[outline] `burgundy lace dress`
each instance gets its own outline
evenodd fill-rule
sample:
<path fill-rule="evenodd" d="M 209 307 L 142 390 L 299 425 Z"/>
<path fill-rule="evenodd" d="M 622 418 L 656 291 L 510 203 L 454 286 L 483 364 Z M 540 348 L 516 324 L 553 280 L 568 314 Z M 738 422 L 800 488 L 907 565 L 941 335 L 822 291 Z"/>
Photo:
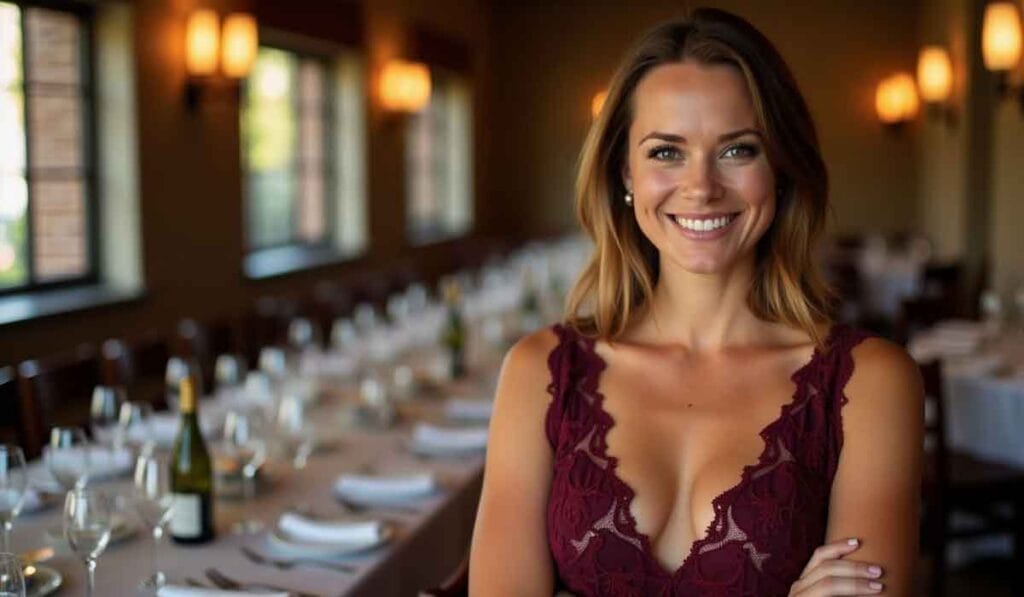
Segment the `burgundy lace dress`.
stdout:
<path fill-rule="evenodd" d="M 638 530 L 629 508 L 635 492 L 616 475 L 617 460 L 607 454 L 606 435 L 615 422 L 603 408 L 598 382 L 605 363 L 594 350 L 593 342 L 568 328 L 558 325 L 553 328 L 560 340 L 547 359 L 553 380 L 548 389 L 552 396 L 545 422 L 547 436 L 554 452 L 554 473 L 547 508 L 547 538 L 556 568 L 558 586 L 578 596 L 649 596 L 702 595 L 757 596 L 787 595 L 815 548 L 824 542 L 830 491 L 842 444 L 841 406 L 847 401 L 842 390 L 854 369 L 850 350 L 867 335 L 843 325 L 832 326 L 825 350 L 815 352 L 810 361 L 791 376 L 797 390 L 778 418 L 761 431 L 765 446 L 758 462 L 744 468 L 739 483 L 718 496 L 713 503 L 715 515 L 704 537 L 696 541 L 679 569 L 668 572 L 654 556 L 649 538 Z"/>

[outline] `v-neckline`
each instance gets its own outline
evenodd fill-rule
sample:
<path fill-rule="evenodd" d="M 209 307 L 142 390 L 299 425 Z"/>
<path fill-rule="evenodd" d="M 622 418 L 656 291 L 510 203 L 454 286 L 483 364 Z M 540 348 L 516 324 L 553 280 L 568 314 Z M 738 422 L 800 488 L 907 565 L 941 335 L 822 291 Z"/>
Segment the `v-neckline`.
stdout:
<path fill-rule="evenodd" d="M 639 530 L 631 508 L 637 494 L 633 488 L 618 475 L 618 457 L 608 454 L 607 434 L 615 426 L 615 420 L 604 406 L 604 395 L 600 388 L 600 378 L 608 363 L 597 352 L 594 339 L 587 343 L 588 350 L 600 365 L 596 370 L 592 384 L 594 397 L 593 407 L 606 418 L 607 422 L 603 427 L 597 440 L 601 455 L 608 463 L 606 473 L 613 482 L 618 484 L 625 495 L 622 506 L 628 525 L 627 534 L 641 542 L 643 556 L 651 561 L 655 569 L 667 577 L 674 579 L 682 575 L 696 558 L 700 549 L 712 539 L 712 532 L 723 524 L 729 501 L 750 482 L 750 475 L 760 467 L 769 455 L 775 430 L 787 420 L 789 412 L 800 403 L 803 395 L 803 378 L 824 354 L 821 348 L 816 346 L 807 362 L 794 371 L 789 378 L 795 385 L 792 396 L 781 406 L 779 415 L 763 427 L 759 433 L 764 445 L 756 461 L 743 467 L 737 482 L 717 495 L 711 502 L 714 515 L 703 535 L 694 538 L 684 559 L 675 570 L 670 570 L 655 556 L 650 537 Z M 832 324 L 828 332 L 824 344 L 826 351 L 832 350 L 841 324 Z"/>

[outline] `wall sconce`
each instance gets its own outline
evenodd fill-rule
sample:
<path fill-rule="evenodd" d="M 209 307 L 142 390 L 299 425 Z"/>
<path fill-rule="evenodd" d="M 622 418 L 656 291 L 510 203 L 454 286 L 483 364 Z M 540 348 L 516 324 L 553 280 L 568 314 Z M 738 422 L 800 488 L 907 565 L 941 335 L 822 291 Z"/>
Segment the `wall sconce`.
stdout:
<path fill-rule="evenodd" d="M 426 107 L 429 102 L 431 93 L 431 82 L 429 69 L 426 64 L 399 60 L 390 60 L 384 67 L 380 75 L 379 88 L 380 101 L 385 110 L 392 112 L 411 113 L 419 112 Z"/>
<path fill-rule="evenodd" d="M 1022 53 L 1022 29 L 1020 13 L 1016 4 L 1012 2 L 994 2 L 986 6 L 983 19 L 982 38 L 982 51 L 985 67 L 989 70 L 995 72 L 998 78 L 998 89 L 1001 96 L 1006 97 L 1016 94 L 1024 111 L 1024 86 L 1011 87 L 1008 73 L 1019 65 Z"/>
<path fill-rule="evenodd" d="M 908 121 L 912 120 L 917 114 L 919 107 L 919 101 L 915 81 L 909 73 L 898 73 L 887 78 L 880 82 L 876 90 L 875 101 L 876 111 L 879 119 L 889 130 L 898 131 Z"/>
<path fill-rule="evenodd" d="M 956 121 L 956 113 L 950 103 L 953 87 L 953 73 L 951 60 L 948 51 L 940 46 L 927 46 L 921 49 L 917 65 L 917 84 L 921 98 L 927 105 L 929 115 L 942 119 L 951 127 Z"/>
<path fill-rule="evenodd" d="M 232 13 L 226 17 L 222 31 L 217 13 L 208 9 L 198 9 L 189 16 L 186 27 L 185 57 L 187 80 L 185 92 L 186 105 L 191 109 L 195 108 L 204 89 L 214 83 L 220 65 L 220 72 L 236 89 L 240 89 L 239 82 L 250 73 L 258 48 L 258 33 L 255 18 L 245 13 Z"/>
<path fill-rule="evenodd" d="M 607 94 L 607 90 L 602 90 L 594 95 L 591 101 L 591 110 L 592 118 L 596 119 L 600 113 L 606 100 Z"/>

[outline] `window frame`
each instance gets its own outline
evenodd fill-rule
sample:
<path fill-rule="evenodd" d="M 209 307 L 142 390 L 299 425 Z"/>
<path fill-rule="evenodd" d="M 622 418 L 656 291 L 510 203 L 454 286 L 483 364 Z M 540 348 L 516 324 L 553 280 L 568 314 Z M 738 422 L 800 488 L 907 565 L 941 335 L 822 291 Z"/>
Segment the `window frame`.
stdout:
<path fill-rule="evenodd" d="M 339 184 L 336 163 L 338 145 L 333 134 L 336 125 L 334 102 L 338 100 L 332 84 L 335 58 L 327 55 L 292 46 L 275 40 L 267 42 L 261 41 L 259 47 L 287 52 L 297 58 L 297 76 L 303 60 L 315 60 L 324 76 L 322 92 L 323 96 L 322 116 L 324 125 L 323 142 L 323 216 L 327 225 L 324 235 L 317 241 L 304 241 L 298 234 L 298 189 L 293 189 L 292 215 L 296 219 L 288 241 L 254 246 L 251 241 L 250 202 L 248 156 L 243 156 L 242 169 L 243 189 L 244 242 L 243 253 L 247 257 L 267 251 L 307 250 L 319 253 L 334 247 L 337 233 L 335 219 L 337 206 L 334 200 Z M 296 111 L 296 123 L 297 131 L 301 129 L 302 97 L 296 93 L 292 106 Z M 302 163 L 295 154 L 289 166 L 297 184 L 301 175 Z M 301 141 L 297 132 L 295 142 L 297 154 Z"/>
<path fill-rule="evenodd" d="M 27 198 L 25 222 L 26 230 L 26 245 L 25 249 L 28 283 L 14 286 L 0 287 L 0 297 L 99 284 L 100 278 L 99 224 L 100 220 L 98 144 L 97 137 L 95 55 L 95 7 L 69 0 L 2 0 L 18 7 L 20 11 L 22 62 L 22 81 L 25 160 L 25 177 Z M 27 59 L 28 47 L 25 31 L 25 8 L 38 8 L 68 13 L 76 16 L 81 27 L 80 60 L 82 114 L 83 187 L 86 194 L 85 203 L 86 272 L 82 275 L 43 282 L 37 281 L 35 273 L 35 250 L 32 208 L 33 202 L 31 159 L 31 110 L 28 99 L 27 84 L 30 78 Z"/>

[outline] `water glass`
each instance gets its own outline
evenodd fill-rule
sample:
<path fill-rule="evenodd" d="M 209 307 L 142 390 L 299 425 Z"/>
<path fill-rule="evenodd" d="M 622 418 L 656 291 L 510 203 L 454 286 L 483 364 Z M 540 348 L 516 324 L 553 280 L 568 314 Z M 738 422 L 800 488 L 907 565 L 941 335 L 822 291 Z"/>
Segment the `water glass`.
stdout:
<path fill-rule="evenodd" d="M 315 325 L 307 318 L 300 317 L 292 320 L 289 324 L 287 332 L 288 342 L 290 346 L 301 351 L 319 345 L 319 334 Z"/>
<path fill-rule="evenodd" d="M 118 419 L 121 404 L 125 402 L 125 393 L 123 387 L 117 386 L 98 385 L 94 388 L 91 399 L 90 410 L 90 420 L 92 436 L 97 443 L 110 446 L 116 450 L 122 447 L 123 438 L 119 437 Z"/>
<path fill-rule="evenodd" d="M 152 574 L 141 582 L 141 586 L 147 588 L 160 588 L 165 582 L 165 576 L 159 569 L 157 562 L 157 548 L 171 515 L 173 500 L 170 477 L 170 466 L 167 460 L 158 456 L 150 446 L 137 458 L 134 471 L 133 486 L 133 502 L 135 510 L 144 526 L 150 529 L 152 538 L 151 549 Z"/>
<path fill-rule="evenodd" d="M 0 552 L 11 552 L 10 535 L 14 520 L 20 511 L 28 484 L 25 459 L 21 447 L 3 443 L 0 447 L 0 524 L 2 524 L 2 542 L 0 542 Z"/>
<path fill-rule="evenodd" d="M 282 380 L 287 377 L 288 371 L 287 357 L 284 350 L 279 347 L 273 346 L 269 346 L 261 349 L 258 360 L 259 369 L 273 380 L 278 381 Z"/>
<path fill-rule="evenodd" d="M 153 431 L 151 426 L 153 410 L 151 403 L 143 401 L 129 401 L 122 404 L 119 414 L 118 421 L 119 434 L 123 443 L 135 450 L 141 450 L 146 446 L 152 444 Z"/>
<path fill-rule="evenodd" d="M 243 411 L 233 410 L 226 414 L 223 430 L 223 451 L 239 464 L 243 485 L 243 497 L 247 513 L 255 492 L 255 477 L 266 458 L 267 449 L 260 414 L 254 411 Z M 232 526 L 235 533 L 253 533 L 263 529 L 262 521 L 251 518 L 247 518 Z"/>
<path fill-rule="evenodd" d="M 71 550 L 83 560 L 87 574 L 86 597 L 93 597 L 97 560 L 105 549 L 110 539 L 112 528 L 112 504 L 110 499 L 98 490 L 86 488 L 77 488 L 68 492 L 65 500 L 64 515 L 64 534 Z"/>
<path fill-rule="evenodd" d="M 0 597 L 26 597 L 26 590 L 21 560 L 14 553 L 0 553 Z"/>
<path fill-rule="evenodd" d="M 49 442 L 44 448 L 44 460 L 50 473 L 64 489 L 69 491 L 86 485 L 90 471 L 90 460 L 91 448 L 82 429 L 73 427 L 55 427 L 51 429 Z"/>
<path fill-rule="evenodd" d="M 278 406 L 275 424 L 276 439 L 285 451 L 287 457 L 296 469 L 304 468 L 313 447 L 312 430 L 307 421 L 305 411 L 305 405 L 302 400 L 295 396 L 285 395 Z"/>

